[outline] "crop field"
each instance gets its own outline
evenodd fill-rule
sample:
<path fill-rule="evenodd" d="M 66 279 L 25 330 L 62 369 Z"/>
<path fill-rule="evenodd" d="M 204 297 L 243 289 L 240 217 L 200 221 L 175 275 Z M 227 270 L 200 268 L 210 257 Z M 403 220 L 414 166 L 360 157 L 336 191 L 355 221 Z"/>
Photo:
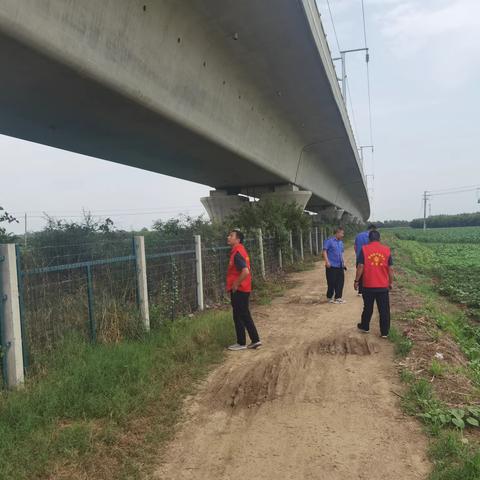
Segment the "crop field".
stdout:
<path fill-rule="evenodd" d="M 392 230 L 398 238 L 405 240 L 415 240 L 424 243 L 441 243 L 480 244 L 480 227 L 462 227 L 460 228 L 441 228 L 431 229 L 424 231 L 420 229 L 404 228 L 392 229 Z"/>
<path fill-rule="evenodd" d="M 395 235 L 402 241 L 402 248 L 410 253 L 418 270 L 430 272 L 437 282 L 437 287 L 440 292 L 454 301 L 465 305 L 473 315 L 480 316 L 480 227 L 439 229 L 423 231 L 410 229 L 399 229 L 394 231 Z"/>

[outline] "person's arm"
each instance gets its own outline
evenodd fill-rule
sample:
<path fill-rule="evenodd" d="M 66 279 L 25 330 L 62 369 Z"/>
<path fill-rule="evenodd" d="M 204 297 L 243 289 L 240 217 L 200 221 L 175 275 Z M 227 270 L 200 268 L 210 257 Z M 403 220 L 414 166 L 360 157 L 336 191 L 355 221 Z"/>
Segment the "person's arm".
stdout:
<path fill-rule="evenodd" d="M 324 248 L 322 254 L 324 259 L 326 268 L 330 268 L 331 267 L 330 263 L 328 259 L 327 250 L 325 249 Z"/>
<path fill-rule="evenodd" d="M 238 278 L 233 282 L 232 287 L 232 291 L 235 292 L 236 292 L 238 288 L 241 283 L 250 273 L 249 269 L 248 267 L 244 267 L 241 271 L 241 272 Z"/>
<path fill-rule="evenodd" d="M 359 281 L 363 274 L 364 269 L 364 265 L 363 263 L 359 263 L 357 266 L 355 279 L 354 284 L 354 289 L 358 291 Z"/>
<path fill-rule="evenodd" d="M 364 268 L 364 257 L 363 250 L 362 248 L 358 257 L 357 262 L 356 274 L 354 284 L 354 289 L 358 291 L 359 283 L 359 282 L 363 274 Z"/>

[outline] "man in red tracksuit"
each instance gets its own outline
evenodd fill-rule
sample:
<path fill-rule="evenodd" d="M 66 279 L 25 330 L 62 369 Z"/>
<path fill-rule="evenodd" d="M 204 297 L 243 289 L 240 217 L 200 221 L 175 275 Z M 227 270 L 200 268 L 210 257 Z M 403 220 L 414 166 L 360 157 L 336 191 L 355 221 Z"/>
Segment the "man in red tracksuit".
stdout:
<path fill-rule="evenodd" d="M 244 234 L 239 230 L 234 228 L 229 234 L 227 238 L 227 242 L 231 247 L 230 258 L 227 271 L 226 288 L 231 296 L 231 303 L 233 310 L 233 316 L 237 339 L 237 343 L 227 347 L 231 351 L 243 350 L 247 348 L 256 349 L 262 345 L 256 328 L 249 310 L 249 300 L 251 289 L 250 259 L 243 243 Z M 247 347 L 245 329 L 247 329 L 251 342 Z"/>
<path fill-rule="evenodd" d="M 364 333 L 369 333 L 370 321 L 373 313 L 374 303 L 376 302 L 380 317 L 380 330 L 382 338 L 387 338 L 390 327 L 390 315 L 389 292 L 393 285 L 393 263 L 390 248 L 380 243 L 380 233 L 375 230 L 369 232 L 369 243 L 363 246 L 361 251 L 357 259 L 357 268 L 354 286 L 355 290 L 358 290 L 360 277 L 363 284 L 362 294 L 364 303 L 364 307 L 361 319 L 361 323 L 357 324 L 358 329 Z"/>

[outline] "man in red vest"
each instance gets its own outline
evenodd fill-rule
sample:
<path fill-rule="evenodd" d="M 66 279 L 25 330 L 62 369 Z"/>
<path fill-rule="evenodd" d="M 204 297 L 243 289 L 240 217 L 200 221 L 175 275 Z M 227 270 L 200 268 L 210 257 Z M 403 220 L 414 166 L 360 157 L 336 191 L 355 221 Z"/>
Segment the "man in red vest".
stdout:
<path fill-rule="evenodd" d="M 244 235 L 240 230 L 234 229 L 229 234 L 227 238 L 227 242 L 231 247 L 230 258 L 227 271 L 226 288 L 231 296 L 231 303 L 233 310 L 233 316 L 237 339 L 237 343 L 227 347 L 231 351 L 243 350 L 247 348 L 256 349 L 262 345 L 256 328 L 249 310 L 249 299 L 251 288 L 250 258 L 243 244 Z M 248 332 L 251 342 L 247 347 L 245 328 Z"/>
<path fill-rule="evenodd" d="M 362 293 L 364 303 L 364 307 L 361 319 L 361 323 L 357 324 L 358 329 L 364 333 L 369 333 L 370 321 L 373 313 L 374 303 L 376 302 L 380 317 L 380 330 L 382 338 L 387 338 L 390 327 L 390 316 L 389 293 L 393 285 L 393 263 L 390 248 L 380 243 L 380 233 L 375 230 L 369 232 L 369 243 L 363 246 L 360 254 L 357 259 L 357 268 L 354 286 L 355 290 L 358 290 L 359 284 L 359 280 L 362 279 L 363 286 Z"/>

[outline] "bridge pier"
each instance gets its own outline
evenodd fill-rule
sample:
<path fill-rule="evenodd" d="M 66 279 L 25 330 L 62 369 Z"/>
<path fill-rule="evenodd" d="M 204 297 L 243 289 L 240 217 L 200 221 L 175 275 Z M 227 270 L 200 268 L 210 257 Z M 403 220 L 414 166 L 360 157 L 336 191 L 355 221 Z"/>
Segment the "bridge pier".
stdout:
<path fill-rule="evenodd" d="M 260 201 L 271 200 L 280 203 L 284 203 L 288 204 L 293 202 L 303 209 L 305 208 L 312 195 L 312 191 L 300 190 L 297 186 L 290 184 L 282 185 L 275 186 L 273 191 L 267 192 L 260 195 Z"/>
<path fill-rule="evenodd" d="M 317 211 L 317 221 L 325 223 L 335 223 L 341 220 L 344 213 L 344 210 L 336 206 L 332 205 L 324 207 Z"/>
<path fill-rule="evenodd" d="M 210 196 L 200 198 L 201 202 L 208 214 L 211 221 L 213 222 L 220 223 L 226 220 L 233 213 L 244 205 L 245 202 L 248 202 L 248 198 L 233 194 L 234 195 L 229 195 L 226 190 L 210 190 Z"/>
<path fill-rule="evenodd" d="M 210 196 L 200 198 L 202 204 L 205 208 L 212 222 L 221 222 L 226 221 L 227 217 L 243 206 L 249 199 L 245 196 L 241 196 L 234 194 L 230 194 L 225 190 L 220 189 L 210 191 Z M 312 195 L 311 191 L 300 190 L 297 186 L 290 184 L 273 186 L 273 191 L 258 192 L 254 195 L 259 197 L 259 202 L 270 200 L 280 203 L 295 203 L 304 210 Z M 241 193 L 247 194 L 248 189 Z"/>
<path fill-rule="evenodd" d="M 354 223 L 355 219 L 354 215 L 351 214 L 347 212 L 343 212 L 341 219 L 341 223 L 344 224 Z"/>

